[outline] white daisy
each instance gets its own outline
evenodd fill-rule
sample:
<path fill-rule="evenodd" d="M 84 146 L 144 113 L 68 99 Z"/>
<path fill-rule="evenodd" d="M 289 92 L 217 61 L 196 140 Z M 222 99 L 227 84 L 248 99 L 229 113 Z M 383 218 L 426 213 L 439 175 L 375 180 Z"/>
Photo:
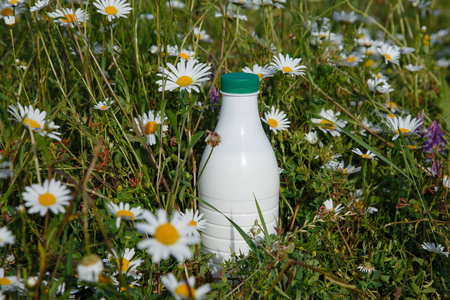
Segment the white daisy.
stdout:
<path fill-rule="evenodd" d="M 385 108 L 389 109 L 392 113 L 394 113 L 400 110 L 398 106 L 395 102 L 391 101 L 388 101 L 384 104 Z"/>
<path fill-rule="evenodd" d="M 376 73 L 376 74 L 371 72 L 371 76 L 374 78 L 378 78 L 379 80 L 383 80 L 387 81 L 390 79 L 382 73 L 380 72 Z"/>
<path fill-rule="evenodd" d="M 317 133 L 316 131 L 312 131 L 310 132 L 305 134 L 304 138 L 311 144 L 313 145 L 314 144 L 318 141 Z"/>
<path fill-rule="evenodd" d="M 350 150 L 363 158 L 373 160 L 371 159 L 377 160 L 376 155 L 369 150 L 368 149 L 366 153 L 364 153 L 360 150 L 357 148 Z"/>
<path fill-rule="evenodd" d="M 212 290 L 208 284 L 203 285 L 199 288 L 195 289 L 194 284 L 195 286 L 195 277 L 189 277 L 187 282 L 183 280 L 183 281 L 178 282 L 175 276 L 171 273 L 161 277 L 161 280 L 167 289 L 174 296 L 176 300 L 189 299 L 205 299 L 207 294 Z"/>
<path fill-rule="evenodd" d="M 232 9 L 227 9 L 225 16 L 226 17 L 231 20 L 233 20 L 237 19 L 238 15 L 231 10 Z M 239 19 L 244 21 L 248 21 L 248 17 L 246 15 L 240 14 L 239 15 Z M 215 13 L 215 17 L 223 17 L 223 15 L 221 11 L 216 11 Z"/>
<path fill-rule="evenodd" d="M 261 67 L 257 64 L 254 64 L 252 68 L 246 67 L 242 69 L 242 72 L 247 73 L 257 74 L 260 80 L 264 78 L 273 76 L 273 70 L 266 65 Z"/>
<path fill-rule="evenodd" d="M 448 189 L 449 187 L 450 189 L 450 179 L 448 175 L 444 175 L 443 178 L 443 186 Z"/>
<path fill-rule="evenodd" d="M 7 0 L 7 2 L 11 4 L 13 7 L 16 7 L 25 1 L 26 0 Z"/>
<path fill-rule="evenodd" d="M 386 80 L 376 78 L 374 79 L 368 79 L 367 83 L 369 88 L 372 92 L 378 92 L 382 94 L 387 93 L 394 91 L 394 89 L 388 84 Z"/>
<path fill-rule="evenodd" d="M 194 36 L 200 40 L 201 41 L 212 43 L 212 40 L 209 34 L 207 34 L 205 30 L 201 30 L 197 27 L 194 27 L 193 32 Z"/>
<path fill-rule="evenodd" d="M 0 179 L 4 178 L 8 178 L 8 177 L 12 176 L 13 173 L 11 169 L 11 163 L 7 161 L 4 161 L 0 163 Z M 2 161 L 3 157 L 0 153 L 0 161 Z"/>
<path fill-rule="evenodd" d="M 397 65 L 399 64 L 400 52 L 398 49 L 398 47 L 391 46 L 386 44 L 384 44 L 380 46 L 382 47 L 377 48 L 377 51 L 384 57 L 386 65 L 389 61 L 390 62 Z"/>
<path fill-rule="evenodd" d="M 368 262 L 366 262 L 360 265 L 356 268 L 362 272 L 369 273 L 369 274 L 373 272 L 374 271 L 376 271 L 374 267 Z"/>
<path fill-rule="evenodd" d="M 184 213 L 180 213 L 180 215 L 188 229 L 187 234 L 189 236 L 195 236 L 199 237 L 200 233 L 199 232 L 203 231 L 206 225 L 207 221 L 204 219 L 202 219 L 203 215 L 204 214 L 200 214 L 198 210 L 194 212 L 194 210 L 193 209 L 189 209 Z"/>
<path fill-rule="evenodd" d="M 442 245 L 438 244 L 437 247 L 435 243 L 431 243 L 425 242 L 422 245 L 421 243 L 421 247 L 426 250 L 437 254 L 441 254 L 447 257 L 449 257 L 449 252 L 446 252 L 444 251 L 445 249 Z"/>
<path fill-rule="evenodd" d="M 393 140 L 397 139 L 400 135 L 401 132 L 404 135 L 408 135 L 413 134 L 420 125 L 422 125 L 422 120 L 421 120 L 417 118 L 411 119 L 411 115 L 408 115 L 405 120 L 401 117 L 387 118 L 388 122 L 388 124 L 391 128 L 393 130 L 398 134 L 394 136 L 392 140 Z"/>
<path fill-rule="evenodd" d="M 184 9 L 185 7 L 185 3 L 181 1 L 173 0 L 169 0 L 171 1 L 166 2 L 166 7 L 170 8 L 179 9 Z"/>
<path fill-rule="evenodd" d="M 350 67 L 354 67 L 358 66 L 359 63 L 363 61 L 364 56 L 357 52 L 352 52 L 351 54 L 347 55 L 342 53 L 340 57 L 341 61 L 340 60 L 340 65 Z"/>
<path fill-rule="evenodd" d="M 5 25 L 10 26 L 12 26 L 16 23 L 15 16 L 7 16 L 9 17 L 4 17 L 4 19 Z"/>
<path fill-rule="evenodd" d="M 147 140 L 147 145 L 152 145 L 156 144 L 156 138 L 158 135 L 157 124 L 161 124 L 161 117 L 159 111 L 155 116 L 155 111 L 149 110 L 148 114 L 144 113 L 142 117 L 134 118 L 136 125 L 141 133 L 146 136 Z M 163 125 L 162 132 L 162 136 L 165 136 L 164 132 L 168 130 L 168 125 Z M 164 121 L 166 121 L 168 117 L 164 117 Z M 142 127 L 143 129 L 145 131 L 142 131 Z"/>
<path fill-rule="evenodd" d="M 75 26 L 74 23 L 85 23 L 89 18 L 89 16 L 87 12 L 80 8 L 77 8 L 75 12 L 74 12 L 72 8 L 63 8 L 62 10 L 56 9 L 55 12 L 48 13 L 48 16 L 54 19 L 54 22 L 58 23 L 62 26 L 66 26 L 73 27 Z"/>
<path fill-rule="evenodd" d="M 411 47 L 401 47 L 400 50 L 399 50 L 401 54 L 407 54 L 415 52 L 416 49 Z"/>
<path fill-rule="evenodd" d="M 31 214 L 36 213 L 40 213 L 41 216 L 45 216 L 50 209 L 54 214 L 62 213 L 66 212 L 64 206 L 69 205 L 71 199 L 72 201 L 71 191 L 64 185 L 59 181 L 52 179 L 50 181 L 46 178 L 42 186 L 38 184 L 33 184 L 30 186 L 25 187 L 25 192 L 22 193 L 23 200 L 25 201 L 24 205 L 29 208 L 28 213 Z"/>
<path fill-rule="evenodd" d="M 333 19 L 338 22 L 346 24 L 351 24 L 360 19 L 360 16 L 358 15 L 353 11 L 349 12 L 351 13 L 347 13 L 344 11 L 340 11 L 342 12 L 334 12 L 333 15 Z"/>
<path fill-rule="evenodd" d="M 98 282 L 101 274 L 104 268 L 103 263 L 101 259 L 98 255 L 94 254 L 90 254 L 90 255 L 83 257 L 80 264 L 77 266 L 78 278 L 79 281 L 92 282 Z"/>
<path fill-rule="evenodd" d="M 337 214 L 341 212 L 343 209 L 343 208 L 342 204 L 340 204 L 335 207 L 334 208 L 333 200 L 331 199 L 329 199 L 323 202 L 324 205 L 326 210 L 330 213 L 333 212 Z"/>
<path fill-rule="evenodd" d="M 200 238 L 187 235 L 188 229 L 185 223 L 180 217 L 178 212 L 174 213 L 169 221 L 165 210 L 159 209 L 157 212 L 156 216 L 149 211 L 145 210 L 143 214 L 143 219 L 145 219 L 146 223 L 139 223 L 135 224 L 136 229 L 141 233 L 152 236 L 152 237 L 144 239 L 138 243 L 138 248 L 143 249 L 147 249 L 148 254 L 152 256 L 152 260 L 155 264 L 161 261 L 161 260 L 168 259 L 171 255 L 175 257 L 178 262 L 182 262 L 193 257 L 189 245 L 198 243 Z"/>
<path fill-rule="evenodd" d="M 181 60 L 191 60 L 195 59 L 195 52 L 193 51 L 187 50 L 185 49 L 181 49 L 178 54 Z"/>
<path fill-rule="evenodd" d="M 419 65 L 415 66 L 411 64 L 409 64 L 405 66 L 405 70 L 406 69 L 411 72 L 418 72 L 423 69 L 423 65 Z"/>
<path fill-rule="evenodd" d="M 14 9 L 12 5 L 10 3 L 6 2 L 0 1 L 0 19 L 1 19 L 15 15 L 14 14 Z"/>
<path fill-rule="evenodd" d="M 319 129 L 325 133 L 329 132 L 333 137 L 338 136 L 340 136 L 341 128 L 345 127 L 347 123 L 347 121 L 341 120 L 337 118 L 340 114 L 340 112 L 339 112 L 335 114 L 331 109 L 326 111 L 323 107 L 321 111 L 319 114 L 324 119 L 320 119 L 312 118 L 311 121 L 319 126 Z"/>
<path fill-rule="evenodd" d="M 331 167 L 336 171 L 340 173 L 345 175 L 349 175 L 360 171 L 361 169 L 361 167 L 355 167 L 350 164 L 345 167 L 344 165 L 344 161 L 342 161 L 337 164 L 332 165 Z"/>
<path fill-rule="evenodd" d="M 137 273 L 137 268 L 141 265 L 143 261 L 141 258 L 133 259 L 136 251 L 132 248 L 126 248 L 123 254 L 119 255 L 115 249 L 111 249 L 113 254 L 114 255 L 108 254 L 109 261 L 114 261 L 117 268 L 120 272 L 131 275 L 135 279 L 139 279 L 142 275 Z M 117 271 L 112 275 L 117 275 L 118 273 Z"/>
<path fill-rule="evenodd" d="M 15 241 L 15 238 L 11 231 L 6 227 L 1 227 L 0 230 L 0 247 L 3 247 L 8 244 L 11 245 L 13 245 Z"/>
<path fill-rule="evenodd" d="M 191 60 L 187 61 L 182 61 L 178 62 L 177 67 L 170 63 L 167 64 L 170 70 L 164 70 L 164 74 L 162 73 L 157 73 L 156 75 L 164 78 L 155 82 L 160 86 L 158 90 L 160 91 L 165 90 L 172 91 L 180 87 L 180 92 L 186 90 L 189 94 L 193 90 L 199 92 L 198 86 L 200 86 L 200 83 L 204 81 L 208 81 L 211 67 L 207 66 L 206 64 L 202 63 L 196 64 L 199 62 L 196 60 Z"/>
<path fill-rule="evenodd" d="M 280 52 L 279 56 L 274 56 L 272 61 L 271 64 L 275 69 L 291 75 L 293 78 L 295 74 L 296 75 L 305 75 L 305 72 L 306 66 L 302 65 L 298 65 L 301 61 L 303 59 L 299 58 L 290 58 L 288 53 L 285 57 Z"/>
<path fill-rule="evenodd" d="M 120 226 L 120 221 L 123 220 L 133 221 L 134 220 L 141 219 L 141 215 L 143 211 L 143 210 L 140 206 L 132 208 L 130 208 L 130 204 L 121 202 L 117 206 L 115 203 L 111 202 L 105 205 L 108 211 L 113 215 L 117 217 L 116 222 L 116 227 L 119 228 Z"/>
<path fill-rule="evenodd" d="M 264 118 L 261 118 L 263 122 L 264 122 L 269 125 L 269 129 L 273 131 L 275 134 L 279 131 L 286 130 L 289 128 L 290 120 L 289 122 L 286 116 L 286 114 L 282 111 L 280 111 L 273 106 L 272 105 L 270 112 L 266 112 L 264 115 Z"/>
<path fill-rule="evenodd" d="M 450 66 L 450 60 L 448 60 L 444 58 L 441 58 L 436 61 L 436 65 L 441 68 L 446 68 Z"/>
<path fill-rule="evenodd" d="M 124 0 L 97 0 L 93 2 L 93 5 L 97 8 L 97 12 L 99 13 L 107 16 L 109 22 L 111 22 L 116 18 L 121 18 L 119 17 L 127 18 L 127 14 L 129 14 L 132 9 L 132 8 L 129 3 L 128 3 Z"/>
<path fill-rule="evenodd" d="M 48 6 L 52 1 L 53 0 L 39 0 L 34 4 L 35 5 L 30 7 L 30 12 L 34 12 L 39 11 Z"/>
<path fill-rule="evenodd" d="M 93 107 L 95 109 L 105 111 L 109 109 L 110 107 L 114 102 L 115 101 L 108 101 L 109 100 L 107 97 L 106 101 L 101 101 Z"/>
<path fill-rule="evenodd" d="M 16 291 L 20 285 L 19 281 L 17 277 L 18 276 L 5 276 L 5 273 L 3 268 L 0 268 L 0 287 L 1 291 Z"/>

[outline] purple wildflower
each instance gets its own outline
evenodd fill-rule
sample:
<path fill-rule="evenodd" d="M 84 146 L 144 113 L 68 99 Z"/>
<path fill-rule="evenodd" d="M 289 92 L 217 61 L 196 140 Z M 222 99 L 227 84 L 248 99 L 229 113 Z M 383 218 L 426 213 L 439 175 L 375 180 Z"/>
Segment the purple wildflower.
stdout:
<path fill-rule="evenodd" d="M 211 90 L 211 94 L 210 99 L 211 97 L 211 103 L 214 104 L 219 104 L 219 94 L 218 96 L 216 88 L 214 85 Z M 215 110 L 215 106 L 213 106 L 215 105 L 211 106 L 211 109 Z"/>
<path fill-rule="evenodd" d="M 442 154 L 444 153 L 443 149 L 445 145 L 445 139 L 443 138 L 444 134 L 436 120 L 434 120 L 431 125 L 427 130 L 427 132 L 424 136 L 424 138 L 428 138 L 429 139 L 424 142 L 424 152 L 430 153 L 434 150 L 441 152 Z"/>

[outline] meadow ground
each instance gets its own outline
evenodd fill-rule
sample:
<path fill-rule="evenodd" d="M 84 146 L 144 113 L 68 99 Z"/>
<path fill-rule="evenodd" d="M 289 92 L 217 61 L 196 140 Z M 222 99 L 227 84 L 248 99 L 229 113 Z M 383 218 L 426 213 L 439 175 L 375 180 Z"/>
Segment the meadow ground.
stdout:
<path fill-rule="evenodd" d="M 162 299 L 167 297 L 201 299 L 450 299 L 449 161 L 450 103 L 449 74 L 450 58 L 450 10 L 444 1 L 404 0 L 311 1 L 307 0 L 187 0 L 183 1 L 97 0 L 92 1 L 0 0 L 0 289 L 0 299 Z M 253 250 L 246 256 L 239 253 L 225 263 L 218 279 L 210 275 L 207 262 L 210 255 L 203 254 L 199 236 L 208 223 L 198 213 L 198 166 L 207 142 L 218 141 L 212 134 L 220 114 L 220 75 L 231 72 L 248 72 L 260 76 L 259 110 L 264 129 L 273 147 L 280 169 L 280 215 L 276 235 L 267 235 L 255 244 L 255 235 L 264 235 L 264 223 L 246 233 Z"/>

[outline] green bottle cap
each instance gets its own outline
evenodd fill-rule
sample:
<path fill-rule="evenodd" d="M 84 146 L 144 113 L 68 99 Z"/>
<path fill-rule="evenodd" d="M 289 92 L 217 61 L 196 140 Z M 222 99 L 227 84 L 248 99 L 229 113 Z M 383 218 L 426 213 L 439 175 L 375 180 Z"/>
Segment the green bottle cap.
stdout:
<path fill-rule="evenodd" d="M 259 76 L 255 74 L 249 73 L 228 73 L 221 76 L 221 93 L 240 94 L 245 94 L 254 93 L 259 91 Z"/>

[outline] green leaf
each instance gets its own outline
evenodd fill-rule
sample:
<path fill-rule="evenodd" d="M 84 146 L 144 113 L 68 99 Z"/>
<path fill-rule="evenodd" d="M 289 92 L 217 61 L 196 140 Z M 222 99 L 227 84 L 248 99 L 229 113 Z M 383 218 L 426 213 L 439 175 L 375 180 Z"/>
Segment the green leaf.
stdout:
<path fill-rule="evenodd" d="M 259 205 L 257 201 L 256 197 L 253 193 L 255 201 L 255 202 L 257 209 L 260 220 L 261 221 L 265 236 L 266 240 L 268 237 L 268 230 L 263 216 Z"/>
<path fill-rule="evenodd" d="M 450 100 L 449 102 L 450 96 L 450 88 L 448 84 L 444 75 L 442 75 L 441 80 L 441 89 L 440 93 L 441 97 L 439 101 L 438 100 L 438 105 L 442 110 L 442 120 L 445 124 L 446 130 L 450 132 Z"/>
<path fill-rule="evenodd" d="M 175 115 L 172 111 L 168 110 L 166 112 L 166 116 L 167 116 L 169 120 L 172 125 L 172 128 L 175 134 L 177 141 L 180 141 L 180 135 L 178 130 L 177 119 Z"/>

